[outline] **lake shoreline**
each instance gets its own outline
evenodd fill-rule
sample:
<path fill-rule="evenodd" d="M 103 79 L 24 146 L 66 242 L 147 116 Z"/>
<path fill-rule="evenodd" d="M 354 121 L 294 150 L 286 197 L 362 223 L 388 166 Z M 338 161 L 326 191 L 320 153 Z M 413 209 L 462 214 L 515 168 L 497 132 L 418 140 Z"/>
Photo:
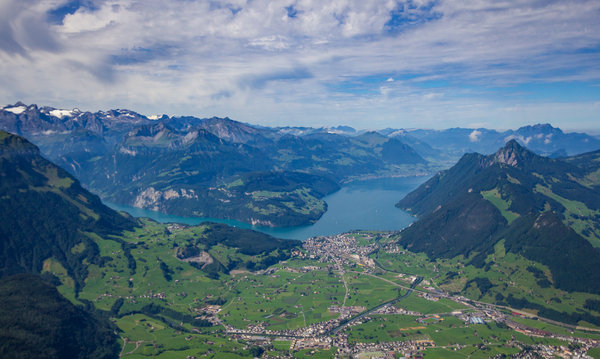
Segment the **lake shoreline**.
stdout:
<path fill-rule="evenodd" d="M 311 237 L 337 234 L 357 230 L 379 230 L 386 231 L 403 229 L 415 220 L 414 216 L 395 207 L 396 203 L 404 196 L 427 180 L 430 176 L 404 176 L 402 177 L 385 177 L 353 181 L 345 184 L 337 191 L 324 197 L 328 209 L 317 222 L 301 226 L 289 227 L 272 227 L 254 226 L 249 223 L 228 219 L 196 217 L 181 217 L 138 208 L 110 203 L 104 203 L 113 209 L 126 212 L 135 217 L 146 217 L 162 223 L 172 222 L 190 225 L 197 225 L 204 222 L 211 222 L 222 223 L 240 228 L 256 230 L 280 238 L 304 240 Z"/>

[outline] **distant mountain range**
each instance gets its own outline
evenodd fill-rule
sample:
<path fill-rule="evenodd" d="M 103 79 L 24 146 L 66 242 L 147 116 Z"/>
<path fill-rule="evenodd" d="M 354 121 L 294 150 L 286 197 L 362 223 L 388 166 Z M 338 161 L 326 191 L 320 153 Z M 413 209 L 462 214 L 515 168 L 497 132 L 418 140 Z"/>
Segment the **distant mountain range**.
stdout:
<path fill-rule="evenodd" d="M 432 130 L 415 130 L 392 133 L 391 136 L 403 138 L 410 136 L 429 144 L 434 148 L 455 156 L 460 156 L 465 153 L 474 152 L 486 154 L 492 153 L 512 139 L 536 153 L 548 157 L 563 157 L 592 151 L 600 149 L 600 139 L 583 133 L 565 133 L 561 130 L 548 124 L 539 124 L 531 126 L 525 126 L 515 130 L 509 130 L 501 132 L 483 128 L 477 129 L 455 128 L 440 131 Z"/>
<path fill-rule="evenodd" d="M 401 233 L 400 244 L 413 251 L 424 252 L 431 258 L 462 258 L 461 262 L 481 269 L 477 282 L 483 296 L 489 292 L 490 299 L 502 303 L 511 292 L 510 304 L 534 309 L 549 303 L 533 304 L 522 298 L 524 293 L 513 292 L 493 274 L 492 268 L 511 265 L 505 257 L 509 252 L 519 258 L 542 264 L 540 268 L 529 266 L 529 271 L 536 274 L 537 282 L 531 289 L 552 287 L 568 292 L 582 292 L 600 294 L 600 273 L 598 269 L 600 258 L 600 151 L 558 159 L 543 157 L 521 146 L 513 139 L 495 153 L 487 156 L 475 153 L 467 154 L 453 167 L 437 174 L 399 202 L 398 206 L 419 216 L 419 220 Z M 522 275 L 512 269 L 516 278 Z"/>
<path fill-rule="evenodd" d="M 94 113 L 77 110 L 65 110 L 18 103 L 0 108 L 0 129 L 26 137 L 38 146 L 44 155 L 77 177 L 84 186 L 110 202 L 186 216 L 229 218 L 266 226 L 290 226 L 314 223 L 328 209 L 322 197 L 337 190 L 342 183 L 356 179 L 389 176 L 425 175 L 449 166 L 465 153 L 475 151 L 490 153 L 510 139 L 514 139 L 545 156 L 558 157 L 600 149 L 600 139 L 581 133 L 565 133 L 549 125 L 538 125 L 502 132 L 484 129 L 413 130 L 389 129 L 378 131 L 359 131 L 347 126 L 315 128 L 303 127 L 285 127 L 273 128 L 250 125 L 223 118 L 170 117 L 166 115 L 149 117 L 127 110 L 98 111 Z"/>
<path fill-rule="evenodd" d="M 152 119 L 127 110 L 90 113 L 77 110 L 69 111 L 18 103 L 0 110 L 0 128 L 25 137 L 37 144 L 46 156 L 71 172 L 87 187 L 108 201 L 180 215 L 207 217 L 232 218 L 256 224 L 275 226 L 290 226 L 315 222 L 327 209 L 322 197 L 340 188 L 339 183 L 358 177 L 397 174 L 422 174 L 428 171 L 427 162 L 409 146 L 399 140 L 371 132 L 353 136 L 315 131 L 300 136 L 287 129 L 260 128 L 223 118 L 167 117 Z"/>

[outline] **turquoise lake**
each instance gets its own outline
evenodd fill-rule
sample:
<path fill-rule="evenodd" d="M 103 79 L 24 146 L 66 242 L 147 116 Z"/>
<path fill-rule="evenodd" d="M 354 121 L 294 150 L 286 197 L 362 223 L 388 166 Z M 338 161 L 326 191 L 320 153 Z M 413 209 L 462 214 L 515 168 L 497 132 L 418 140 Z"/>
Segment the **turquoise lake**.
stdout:
<path fill-rule="evenodd" d="M 254 229 L 280 238 L 297 239 L 303 240 L 311 237 L 329 235 L 346 232 L 353 230 L 399 230 L 404 228 L 415 220 L 413 216 L 395 207 L 395 204 L 407 194 L 429 178 L 427 177 L 399 177 L 357 181 L 344 185 L 340 190 L 324 198 L 328 206 L 328 210 L 315 224 L 297 227 L 283 227 L 277 228 L 254 226 L 250 224 L 233 220 L 210 218 L 186 217 L 174 216 L 148 210 L 108 203 L 106 204 L 116 210 L 124 211 L 136 217 L 148 217 L 159 222 L 174 222 L 194 225 L 207 221 L 223 223 L 241 228 Z"/>

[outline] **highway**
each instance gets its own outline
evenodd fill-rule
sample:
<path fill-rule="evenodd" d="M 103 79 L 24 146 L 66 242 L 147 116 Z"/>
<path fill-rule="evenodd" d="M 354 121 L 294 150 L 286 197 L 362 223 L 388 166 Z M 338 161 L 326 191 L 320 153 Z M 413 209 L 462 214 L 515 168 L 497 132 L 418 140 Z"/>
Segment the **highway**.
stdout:
<path fill-rule="evenodd" d="M 322 335 L 331 335 L 335 334 L 344 327 L 349 324 L 366 316 L 388 304 L 392 304 L 397 302 L 411 294 L 413 290 L 424 278 L 420 276 L 415 279 L 406 293 L 398 297 L 374 307 L 344 321 L 338 326 L 327 331 Z M 387 281 L 386 279 L 374 276 L 375 277 Z M 358 272 L 356 273 L 365 274 Z"/>

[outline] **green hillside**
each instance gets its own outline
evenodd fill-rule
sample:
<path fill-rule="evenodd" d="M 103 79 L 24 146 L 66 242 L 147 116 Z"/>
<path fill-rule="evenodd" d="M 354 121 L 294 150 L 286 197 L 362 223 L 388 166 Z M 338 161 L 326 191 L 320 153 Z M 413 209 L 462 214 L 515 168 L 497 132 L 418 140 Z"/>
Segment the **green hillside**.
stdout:
<path fill-rule="evenodd" d="M 539 156 L 522 147 L 515 141 L 511 141 L 493 155 L 487 156 L 476 154 L 465 155 L 454 167 L 439 173 L 400 201 L 398 206 L 419 215 L 420 219 L 401 233 L 400 244 L 413 251 L 424 252 L 431 258 L 462 258 L 465 263 L 484 270 L 479 276 L 486 279 L 485 292 L 494 287 L 490 292 L 502 294 L 499 279 L 488 273 L 491 267 L 505 265 L 495 254 L 499 242 L 505 251 L 543 265 L 549 272 L 538 280 L 544 288 L 551 287 L 567 292 L 600 293 L 600 273 L 597 269 L 600 262 L 600 196 L 597 172 L 600 151 L 559 160 Z M 491 300 L 504 301 L 505 294 Z M 515 293 L 513 299 L 523 294 Z M 539 304 L 540 308 L 551 303 Z"/>
<path fill-rule="evenodd" d="M 36 147 L 23 138 L 0 131 L 0 212 L 2 216 L 0 223 L 0 271 L 0 277 L 22 272 L 41 272 L 47 259 L 51 258 L 59 263 L 73 280 L 76 289 L 82 285 L 87 273 L 84 262 L 95 263 L 100 260 L 97 246 L 87 233 L 91 232 L 103 235 L 117 234 L 126 229 L 131 229 L 136 225 L 135 221 L 120 214 L 103 205 L 98 197 L 83 189 L 77 180 L 62 169 L 43 158 Z"/>

